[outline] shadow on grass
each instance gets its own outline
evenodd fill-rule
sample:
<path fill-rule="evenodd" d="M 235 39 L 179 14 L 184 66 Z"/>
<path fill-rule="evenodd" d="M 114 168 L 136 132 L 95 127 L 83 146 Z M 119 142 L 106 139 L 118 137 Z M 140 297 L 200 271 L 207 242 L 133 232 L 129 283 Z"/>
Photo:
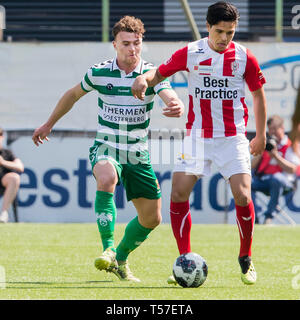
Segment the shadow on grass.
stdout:
<path fill-rule="evenodd" d="M 101 289 L 159 289 L 183 289 L 179 286 L 143 286 L 132 282 L 129 286 L 109 286 L 109 287 L 105 285 L 101 286 L 101 284 L 110 283 L 116 283 L 111 280 L 103 280 L 101 281 L 93 281 L 71 282 L 60 282 L 38 281 L 10 281 L 6 282 L 5 289 Z"/>

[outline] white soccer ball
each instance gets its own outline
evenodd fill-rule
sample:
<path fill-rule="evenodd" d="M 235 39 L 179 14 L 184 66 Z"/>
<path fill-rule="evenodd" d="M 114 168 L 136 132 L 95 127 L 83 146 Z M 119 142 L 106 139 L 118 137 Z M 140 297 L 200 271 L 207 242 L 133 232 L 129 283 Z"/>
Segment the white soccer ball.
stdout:
<path fill-rule="evenodd" d="M 174 277 L 180 286 L 185 287 L 198 287 L 202 285 L 205 281 L 207 277 L 208 272 L 208 268 L 205 260 L 198 254 L 192 252 L 180 255 L 175 261 L 173 265 L 173 273 Z"/>

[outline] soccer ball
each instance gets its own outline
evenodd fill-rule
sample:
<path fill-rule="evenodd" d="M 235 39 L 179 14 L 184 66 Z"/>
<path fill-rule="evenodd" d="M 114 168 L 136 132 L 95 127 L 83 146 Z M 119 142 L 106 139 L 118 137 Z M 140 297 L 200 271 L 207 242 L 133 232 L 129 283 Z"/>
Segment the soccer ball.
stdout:
<path fill-rule="evenodd" d="M 208 268 L 206 263 L 204 259 L 199 255 L 195 253 L 190 252 L 185 254 L 180 255 L 175 261 L 173 265 L 173 273 L 174 277 L 180 286 L 185 287 L 198 287 L 202 285 L 205 281 L 207 277 L 208 272 Z"/>

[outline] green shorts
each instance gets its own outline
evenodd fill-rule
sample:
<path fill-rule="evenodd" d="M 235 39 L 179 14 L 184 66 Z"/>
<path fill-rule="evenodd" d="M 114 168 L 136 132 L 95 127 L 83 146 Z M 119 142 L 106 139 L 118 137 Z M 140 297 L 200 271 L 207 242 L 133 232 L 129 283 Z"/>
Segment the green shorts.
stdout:
<path fill-rule="evenodd" d="M 123 160 L 128 156 L 128 152 L 121 152 L 115 149 L 111 152 L 103 152 L 103 148 L 100 148 L 102 144 L 96 141 L 90 149 L 89 157 L 92 169 L 96 163 L 102 160 L 108 161 L 114 165 L 118 175 L 118 185 L 122 182 L 123 185 L 126 191 L 127 201 L 138 198 L 157 199 L 161 198 L 161 192 L 158 180 L 152 167 L 148 151 L 144 151 L 142 157 L 138 156 L 141 161 L 132 161 L 133 163 Z"/>

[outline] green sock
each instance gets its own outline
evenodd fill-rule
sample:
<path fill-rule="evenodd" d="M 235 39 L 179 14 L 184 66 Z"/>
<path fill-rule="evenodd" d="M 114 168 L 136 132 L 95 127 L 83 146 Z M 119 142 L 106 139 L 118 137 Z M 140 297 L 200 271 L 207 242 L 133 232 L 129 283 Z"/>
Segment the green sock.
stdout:
<path fill-rule="evenodd" d="M 103 248 L 104 251 L 109 247 L 114 247 L 114 232 L 115 222 L 117 214 L 115 203 L 113 197 L 113 193 L 101 191 L 96 191 L 95 208 L 95 212 L 97 219 L 98 230 L 99 230 L 101 237 Z"/>
<path fill-rule="evenodd" d="M 146 228 L 141 225 L 138 220 L 138 217 L 135 217 L 134 219 L 129 222 L 125 230 L 125 233 L 120 243 L 117 248 L 116 253 L 117 251 L 116 259 L 119 261 L 123 261 L 127 260 L 129 253 L 136 249 L 142 242 L 146 240 L 149 234 L 153 229 Z"/>

